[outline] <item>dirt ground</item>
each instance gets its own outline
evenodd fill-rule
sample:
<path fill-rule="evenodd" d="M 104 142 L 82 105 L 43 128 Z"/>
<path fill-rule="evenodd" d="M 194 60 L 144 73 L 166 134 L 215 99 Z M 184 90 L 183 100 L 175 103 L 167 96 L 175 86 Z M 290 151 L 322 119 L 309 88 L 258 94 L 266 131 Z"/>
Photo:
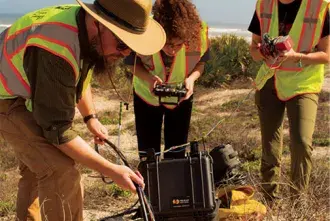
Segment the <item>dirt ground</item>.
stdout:
<path fill-rule="evenodd" d="M 229 89 L 207 90 L 197 91 L 195 95 L 195 105 L 198 105 L 198 109 L 202 112 L 207 109 L 214 107 L 216 107 L 229 101 L 238 95 L 247 95 L 251 89 L 237 89 L 233 90 Z M 121 136 L 120 148 L 130 162 L 138 162 L 136 133 L 133 130 L 129 131 L 125 131 L 125 127 L 132 122 L 134 123 L 134 117 L 132 107 L 123 119 L 123 129 L 125 132 Z M 99 210 L 94 210 L 88 209 L 84 210 L 85 220 L 96 220 L 100 218 L 115 214 L 128 208 L 138 197 L 133 196 L 128 199 L 117 199 L 108 203 L 108 205 L 105 209 Z M 120 102 L 114 94 L 109 97 L 99 96 L 95 101 L 95 106 L 97 110 L 104 110 L 109 109 L 114 110 L 118 109 L 119 103 Z M 314 147 L 313 155 L 314 159 L 323 158 L 326 156 L 330 156 L 330 148 L 320 147 Z M 330 92 L 330 75 L 328 75 L 325 80 L 323 90 Z M 92 182 L 96 180 L 85 175 L 84 179 L 84 183 L 87 187 Z M 116 144 L 118 136 L 111 136 L 111 140 Z M 117 126 L 118 125 L 108 126 L 109 131 L 111 129 L 116 130 Z M 103 94 L 107 94 L 107 92 L 95 91 L 95 95 Z M 259 137 L 259 132 L 257 129 L 253 135 L 254 136 Z M 279 220 L 279 217 L 274 217 L 274 220 Z M 112 219 L 115 220 L 122 220 L 122 218 L 118 219 Z M 253 92 L 249 95 L 253 97 Z M 288 130 L 284 133 L 288 134 Z M 192 118 L 194 118 L 193 114 Z"/>
<path fill-rule="evenodd" d="M 99 175 L 90 171 L 83 174 L 83 182 L 86 196 L 84 214 L 84 220 L 89 221 L 97 220 L 101 218 L 119 213 L 130 207 L 137 199 L 136 195 L 113 197 L 105 197 L 105 198 L 94 196 L 95 187 L 102 188 L 106 185 L 102 183 L 101 179 L 93 177 Z M 217 90 L 205 89 L 197 90 L 195 94 L 195 106 L 198 106 L 199 117 L 207 114 L 207 110 L 217 107 L 232 100 L 236 95 L 247 95 L 251 90 L 249 86 L 244 89 L 215 89 Z M 122 126 L 120 136 L 120 142 L 119 146 L 122 151 L 130 163 L 135 166 L 138 164 L 137 140 L 134 127 L 134 117 L 132 103 L 129 110 L 123 110 Z M 115 93 L 111 90 L 104 90 L 99 88 L 94 90 L 94 104 L 97 111 L 106 120 L 113 119 L 118 117 L 120 101 Z M 84 138 L 93 146 L 93 138 L 86 131 L 85 125 L 82 123 L 81 116 L 77 110 L 77 113 L 74 122 L 74 130 L 81 132 Z M 110 139 L 113 143 L 118 144 L 118 125 L 115 121 L 106 125 L 110 135 Z M 330 155 L 330 149 L 323 147 L 315 147 L 313 153 L 314 159 L 323 158 Z M 17 169 L 6 171 L 5 174 L 13 178 L 10 185 L 16 185 L 18 178 Z M 323 90 L 330 93 L 330 74 L 325 79 Z M 259 139 L 259 132 L 257 129 L 250 135 Z M 0 218 L 0 221 L 9 220 L 13 220 L 13 216 Z M 129 220 L 126 216 L 125 218 L 111 219 L 114 220 Z M 193 119 L 198 117 L 193 114 L 192 117 Z M 229 115 L 229 113 L 222 113 L 222 115 Z M 100 148 L 104 150 L 105 146 Z"/>

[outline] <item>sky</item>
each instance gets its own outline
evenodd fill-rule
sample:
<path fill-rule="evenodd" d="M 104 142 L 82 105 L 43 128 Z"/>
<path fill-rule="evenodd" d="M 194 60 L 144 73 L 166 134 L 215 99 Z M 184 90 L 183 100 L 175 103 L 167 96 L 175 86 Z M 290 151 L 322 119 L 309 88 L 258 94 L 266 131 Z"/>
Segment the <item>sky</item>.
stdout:
<path fill-rule="evenodd" d="M 226 23 L 243 24 L 249 24 L 253 14 L 256 0 L 192 0 L 196 6 L 202 18 L 208 22 Z M 72 3 L 76 3 L 75 0 L 0 0 L 0 14 L 9 13 L 14 13 L 21 14 L 40 8 L 47 6 L 61 4 Z M 91 2 L 94 0 L 85 0 L 85 2 Z"/>

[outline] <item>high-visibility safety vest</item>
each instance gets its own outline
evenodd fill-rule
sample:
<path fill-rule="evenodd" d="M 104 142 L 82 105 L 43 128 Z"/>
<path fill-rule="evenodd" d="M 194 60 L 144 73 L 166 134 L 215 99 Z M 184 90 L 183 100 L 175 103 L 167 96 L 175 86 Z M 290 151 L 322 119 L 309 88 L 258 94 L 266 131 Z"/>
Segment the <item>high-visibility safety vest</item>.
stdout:
<path fill-rule="evenodd" d="M 263 63 L 258 72 L 255 83 L 258 90 L 262 89 L 268 79 L 274 76 L 275 80 L 275 86 L 277 93 L 279 99 L 285 101 L 300 94 L 311 93 L 317 93 L 321 91 L 322 86 L 324 79 L 324 64 L 310 65 L 303 65 L 303 67 L 299 67 L 298 64 L 292 61 L 284 61 L 279 67 L 265 62 Z M 325 0 L 302 0 L 301 5 L 295 19 L 289 34 L 293 42 L 293 48 L 296 52 L 307 53 L 313 52 L 320 39 L 322 32 L 324 19 L 329 6 L 328 2 Z M 256 7 L 256 12 L 259 18 L 261 30 L 261 37 L 264 33 L 268 33 L 272 37 L 276 37 L 279 35 L 278 12 L 278 0 L 258 0 Z"/>
<path fill-rule="evenodd" d="M 1 33 L 0 38 L 0 99 L 9 99 L 17 97 L 22 97 L 30 101 L 31 91 L 29 83 L 24 68 L 23 62 L 26 49 L 30 46 L 35 46 L 46 50 L 53 54 L 62 58 L 70 64 L 75 74 L 76 84 L 78 84 L 80 76 L 80 66 L 82 63 L 80 60 L 80 49 L 76 16 L 81 6 L 75 5 L 61 5 L 42 9 L 29 13 L 19 19 L 10 27 Z M 27 107 L 31 112 L 31 103 L 27 101 Z M 91 72 L 86 79 L 90 80 Z M 89 84 L 84 83 L 85 88 Z"/>
<path fill-rule="evenodd" d="M 200 33 L 200 43 L 194 51 L 183 45 L 181 49 L 177 52 L 174 58 L 169 76 L 166 79 L 166 69 L 162 59 L 161 52 L 159 52 L 151 56 L 143 56 L 139 55 L 144 66 L 151 74 L 156 75 L 161 78 L 163 82 L 170 83 L 183 83 L 184 81 L 194 69 L 196 65 L 207 50 L 208 48 L 208 27 L 206 23 L 202 21 L 202 27 Z M 147 103 L 153 106 L 159 106 L 159 98 L 151 93 L 147 82 L 135 76 L 134 75 L 133 80 L 134 89 L 136 94 Z M 162 101 L 172 103 L 177 101 L 177 98 L 165 97 L 167 98 L 162 98 Z M 176 107 L 176 105 L 163 105 L 168 108 L 172 109 Z"/>

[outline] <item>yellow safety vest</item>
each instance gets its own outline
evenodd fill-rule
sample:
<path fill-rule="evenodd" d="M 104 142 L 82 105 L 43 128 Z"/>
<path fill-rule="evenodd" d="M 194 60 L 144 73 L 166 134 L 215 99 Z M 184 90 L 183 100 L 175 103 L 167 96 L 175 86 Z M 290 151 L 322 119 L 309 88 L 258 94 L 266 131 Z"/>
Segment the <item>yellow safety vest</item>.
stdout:
<path fill-rule="evenodd" d="M 76 19 L 76 15 L 81 6 L 75 5 L 61 5 L 42 9 L 29 13 L 19 19 L 10 27 L 3 31 L 0 35 L 0 99 L 9 99 L 17 97 L 22 97 L 27 99 L 27 106 L 28 110 L 32 110 L 30 99 L 31 95 L 31 89 L 23 66 L 24 55 L 27 47 L 34 46 L 42 48 L 64 59 L 70 64 L 74 71 L 76 79 L 76 84 L 78 84 L 80 77 L 80 66 L 82 63 L 80 59 L 80 49 Z M 84 83 L 84 91 L 89 84 L 85 82 L 91 80 L 91 71 L 88 75 Z"/>
<path fill-rule="evenodd" d="M 288 100 L 297 95 L 308 93 L 317 93 L 321 91 L 322 86 L 324 79 L 324 64 L 310 65 L 304 65 L 303 67 L 299 67 L 297 63 L 290 61 L 284 61 L 279 67 L 275 67 L 265 61 L 259 70 L 255 81 L 256 87 L 258 90 L 262 89 L 268 79 L 274 76 L 275 80 L 275 86 L 279 100 Z M 302 0 L 301 5 L 295 19 L 289 34 L 293 41 L 293 48 L 296 52 L 307 53 L 313 52 L 321 37 L 324 19 L 329 6 L 328 2 L 325 0 Z M 278 0 L 258 0 L 256 7 L 256 11 L 259 18 L 261 29 L 261 37 L 264 33 L 268 33 L 272 37 L 276 37 L 279 35 L 278 12 Z"/>
<path fill-rule="evenodd" d="M 208 27 L 206 23 L 202 22 L 201 36 L 200 41 L 200 45 L 196 51 L 190 51 L 184 44 L 175 56 L 169 76 L 167 79 L 166 83 L 183 83 L 185 79 L 189 76 L 208 48 Z M 151 56 L 139 56 L 144 66 L 150 73 L 159 77 L 165 82 L 166 78 L 166 69 L 163 62 L 162 57 L 160 52 L 159 52 Z M 134 89 L 136 94 L 147 103 L 153 106 L 159 106 L 159 98 L 151 93 L 147 82 L 135 76 L 134 75 L 133 80 Z M 174 103 L 178 100 L 175 98 L 162 98 L 162 101 Z M 172 109 L 176 107 L 176 105 L 163 105 L 168 108 Z"/>

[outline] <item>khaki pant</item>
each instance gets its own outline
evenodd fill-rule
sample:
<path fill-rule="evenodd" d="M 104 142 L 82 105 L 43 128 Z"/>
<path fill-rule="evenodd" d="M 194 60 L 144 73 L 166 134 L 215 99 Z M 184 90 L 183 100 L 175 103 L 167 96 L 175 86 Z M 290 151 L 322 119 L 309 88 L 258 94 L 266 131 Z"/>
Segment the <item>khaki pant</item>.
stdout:
<path fill-rule="evenodd" d="M 6 141 L 14 150 L 19 162 L 19 168 L 21 176 L 18 186 L 17 205 L 17 219 L 21 221 L 32 220 L 64 221 L 69 220 L 78 221 L 83 220 L 82 215 L 82 211 L 83 207 L 82 202 L 83 198 L 82 189 L 80 183 L 80 174 L 75 166 L 75 162 L 63 153 L 56 147 L 45 140 L 42 135 L 42 131 L 35 121 L 31 113 L 25 107 L 24 100 L 19 98 L 15 100 L 0 100 L 0 132 Z"/>
<path fill-rule="evenodd" d="M 278 186 L 280 172 L 283 136 L 282 133 L 285 107 L 287 110 L 287 114 L 289 122 L 291 162 L 291 191 L 295 194 L 299 193 L 308 187 L 312 166 L 312 160 L 311 156 L 312 148 L 312 140 L 317 112 L 318 98 L 318 94 L 306 94 L 297 96 L 285 102 L 281 101 L 277 98 L 276 91 L 274 87 L 274 80 L 270 78 L 262 90 L 256 92 L 256 104 L 258 109 L 261 128 L 262 142 L 262 149 L 261 172 L 263 184 L 262 187 L 268 197 L 273 198 L 277 196 L 279 185 Z"/>

